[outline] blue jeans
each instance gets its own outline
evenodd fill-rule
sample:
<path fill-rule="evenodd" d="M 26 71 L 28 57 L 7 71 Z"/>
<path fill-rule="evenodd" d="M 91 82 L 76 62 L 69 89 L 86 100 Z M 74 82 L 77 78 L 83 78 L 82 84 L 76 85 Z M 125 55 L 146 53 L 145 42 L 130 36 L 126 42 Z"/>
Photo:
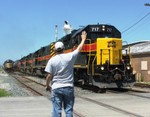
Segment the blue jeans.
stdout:
<path fill-rule="evenodd" d="M 73 113 L 74 99 L 74 88 L 72 87 L 62 87 L 64 88 L 60 88 L 52 90 L 51 101 L 52 99 L 53 108 L 52 117 L 61 117 L 62 107 L 62 105 L 65 111 L 66 117 L 73 117 Z"/>

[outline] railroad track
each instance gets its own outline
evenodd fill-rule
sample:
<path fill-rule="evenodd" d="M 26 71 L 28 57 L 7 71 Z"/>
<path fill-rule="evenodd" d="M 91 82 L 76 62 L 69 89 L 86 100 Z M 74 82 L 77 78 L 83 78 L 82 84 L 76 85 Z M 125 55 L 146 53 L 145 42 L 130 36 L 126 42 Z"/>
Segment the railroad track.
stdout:
<path fill-rule="evenodd" d="M 102 102 L 94 100 L 89 98 L 78 96 L 78 97 L 82 99 L 96 104 L 100 106 L 102 106 L 109 109 L 123 114 L 126 115 L 133 117 L 144 117 L 138 114 L 134 113 L 121 109 L 114 106 L 112 106 L 108 104 L 106 104 Z"/>
<path fill-rule="evenodd" d="M 33 93 L 37 96 L 44 96 L 48 97 L 48 93 L 49 92 L 45 91 L 45 85 L 33 80 L 28 78 L 24 76 L 13 75 L 11 76 L 17 80 L 17 81 L 23 85 Z M 76 110 L 74 110 L 74 112 L 73 112 L 75 117 L 86 117 L 80 113 Z M 33 86 L 34 84 L 34 88 Z M 36 90 L 35 88 L 36 86 Z"/>
<path fill-rule="evenodd" d="M 117 93 L 122 93 L 126 95 L 130 95 L 142 98 L 149 99 L 150 99 L 150 97 L 142 95 L 139 95 L 144 93 L 147 94 L 145 93 L 150 93 L 150 91 L 147 91 L 136 89 L 124 88 L 119 90 L 117 89 L 108 89 L 107 92 L 110 93 L 114 93 L 119 94 Z"/>
<path fill-rule="evenodd" d="M 134 86 L 142 88 L 150 88 L 150 84 L 138 83 L 137 82 Z"/>
<path fill-rule="evenodd" d="M 13 75 L 11 76 L 13 77 L 20 83 L 24 86 L 34 94 L 37 96 L 46 96 L 45 93 L 44 89 L 44 85 L 37 82 L 33 80 L 27 78 L 23 76 Z"/>

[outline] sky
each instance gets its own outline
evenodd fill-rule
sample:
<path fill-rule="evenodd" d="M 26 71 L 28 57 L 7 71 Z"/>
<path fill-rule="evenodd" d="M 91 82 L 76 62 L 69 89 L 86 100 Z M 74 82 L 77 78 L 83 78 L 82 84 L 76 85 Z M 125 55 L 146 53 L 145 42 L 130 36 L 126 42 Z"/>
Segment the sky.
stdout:
<path fill-rule="evenodd" d="M 2 65 L 5 60 L 10 59 L 14 61 L 18 60 L 22 57 L 34 52 L 42 47 L 47 45 L 55 41 L 55 25 L 58 25 L 58 39 L 64 36 L 63 26 L 65 20 L 69 21 L 73 29 L 77 29 L 81 26 L 85 26 L 91 24 L 109 24 L 113 25 L 122 32 L 122 37 L 123 41 L 128 41 L 126 42 L 131 43 L 139 41 L 150 40 L 150 6 L 144 6 L 145 3 L 150 3 L 150 0 L 0 0 L 0 64 Z"/>

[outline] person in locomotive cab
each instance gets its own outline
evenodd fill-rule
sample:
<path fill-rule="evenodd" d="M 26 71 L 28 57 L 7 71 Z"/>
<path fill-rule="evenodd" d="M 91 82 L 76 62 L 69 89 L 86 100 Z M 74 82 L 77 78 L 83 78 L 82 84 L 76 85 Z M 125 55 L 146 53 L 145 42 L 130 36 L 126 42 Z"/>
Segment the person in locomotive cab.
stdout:
<path fill-rule="evenodd" d="M 46 90 L 52 91 L 51 92 L 51 99 L 53 106 L 52 117 L 61 117 L 62 105 L 63 105 L 65 111 L 66 117 L 73 117 L 73 113 L 74 97 L 74 83 L 73 85 L 74 79 L 73 70 L 73 66 L 77 57 L 77 56 L 82 48 L 86 39 L 87 34 L 84 30 L 81 35 L 81 37 L 82 41 L 74 51 L 69 53 L 63 53 L 64 48 L 64 44 L 61 42 L 56 42 L 55 45 L 56 56 L 52 57 L 48 62 L 46 66 L 45 70 L 48 74 L 46 78 Z M 50 85 L 49 85 L 51 82 L 51 88 Z"/>

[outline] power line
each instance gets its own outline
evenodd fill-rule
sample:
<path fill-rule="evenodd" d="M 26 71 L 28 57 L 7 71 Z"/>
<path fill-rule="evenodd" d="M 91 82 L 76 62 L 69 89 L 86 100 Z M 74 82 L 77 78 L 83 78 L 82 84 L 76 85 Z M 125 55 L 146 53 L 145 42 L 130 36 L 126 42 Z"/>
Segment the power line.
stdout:
<path fill-rule="evenodd" d="M 150 14 L 150 12 L 148 13 L 138 21 L 128 28 L 123 31 L 122 30 L 122 34 L 126 32 L 130 29 L 136 25 L 140 22 Z"/>
<path fill-rule="evenodd" d="M 145 3 L 144 6 L 150 6 L 150 3 Z"/>

